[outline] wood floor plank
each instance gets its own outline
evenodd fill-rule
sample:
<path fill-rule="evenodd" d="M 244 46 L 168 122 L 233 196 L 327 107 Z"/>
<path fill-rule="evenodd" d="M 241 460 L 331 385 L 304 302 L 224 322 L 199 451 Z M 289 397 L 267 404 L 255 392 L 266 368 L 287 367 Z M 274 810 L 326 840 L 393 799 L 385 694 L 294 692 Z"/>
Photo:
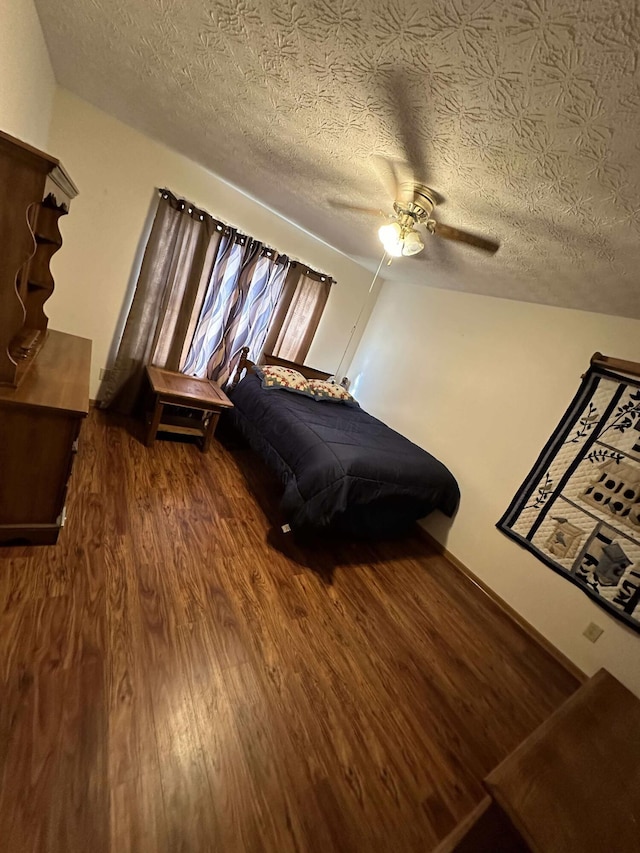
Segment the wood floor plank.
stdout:
<path fill-rule="evenodd" d="M 112 788 L 119 787 L 122 791 L 127 790 L 126 783 L 131 782 L 135 790 L 135 778 L 142 774 L 149 780 L 158 774 L 158 759 L 151 698 L 146 672 L 147 662 L 143 639 L 143 625 L 138 593 L 137 578 L 121 571 L 127 555 L 119 537 L 112 537 L 105 547 L 106 618 L 105 679 L 106 704 L 108 715 L 108 764 L 109 782 Z"/>
<path fill-rule="evenodd" d="M 233 714 L 222 678 L 223 661 L 219 659 L 210 624 L 205 621 L 179 627 L 181 657 L 190 686 L 198 735 L 201 741 L 211 796 L 211 808 L 214 812 L 220 849 L 239 850 L 258 849 L 260 835 L 258 817 L 255 807 L 256 799 L 253 783 L 235 724 Z"/>
<path fill-rule="evenodd" d="M 0 662 L 3 667 L 2 676 L 9 681 L 12 675 L 22 672 L 34 672 L 41 669 L 54 670 L 71 666 L 76 658 L 78 644 L 77 617 L 72 596 L 66 595 L 50 598 L 42 598 L 26 601 L 21 608 L 9 617 L 0 617 Z"/>
<path fill-rule="evenodd" d="M 163 796 L 159 775 L 155 771 L 132 777 L 122 782 L 111 785 L 109 789 L 110 803 L 109 813 L 110 823 L 110 849 L 116 853 L 139 853 L 146 850 L 156 853 L 173 853 L 166 825 Z"/>
<path fill-rule="evenodd" d="M 314 853 L 318 851 L 428 853 L 482 797 L 481 778 L 578 687 L 574 678 L 508 619 L 486 596 L 417 537 L 391 544 L 318 539 L 306 542 L 279 532 L 279 485 L 249 450 L 215 443 L 207 455 L 188 443 L 161 441 L 146 449 L 128 423 L 92 409 L 84 429 L 69 492 L 69 520 L 56 547 L 0 549 L 0 846 L 11 851 L 118 853 L 126 851 L 257 853 Z"/>
<path fill-rule="evenodd" d="M 64 672 L 59 669 L 52 670 L 45 666 L 32 673 L 23 673 L 17 683 L 9 681 L 7 687 L 21 691 L 20 702 L 14 706 L 9 732 L 3 727 L 2 735 L 7 738 L 4 748 L 6 755 L 0 795 L 0 824 L 2 831 L 4 849 L 19 851 L 44 851 L 47 846 L 48 835 L 51 828 L 56 793 L 55 780 L 64 704 Z"/>
<path fill-rule="evenodd" d="M 102 662 L 94 659 L 64 672 L 64 702 L 58 746 L 52 774 L 53 799 L 49 813 L 48 849 L 80 853 L 89 850 L 93 853 L 109 853 L 109 795 L 107 749 L 107 712 L 104 700 L 104 675 Z"/>
<path fill-rule="evenodd" d="M 167 601 L 160 567 L 150 564 L 140 564 L 139 569 L 139 598 L 142 616 L 143 640 L 148 665 L 147 678 L 149 685 L 157 747 L 159 769 L 162 786 L 168 842 L 171 850 L 186 851 L 215 848 L 218 833 L 203 749 L 194 711 L 190 686 L 181 658 L 178 630 L 168 615 L 170 605 Z"/>

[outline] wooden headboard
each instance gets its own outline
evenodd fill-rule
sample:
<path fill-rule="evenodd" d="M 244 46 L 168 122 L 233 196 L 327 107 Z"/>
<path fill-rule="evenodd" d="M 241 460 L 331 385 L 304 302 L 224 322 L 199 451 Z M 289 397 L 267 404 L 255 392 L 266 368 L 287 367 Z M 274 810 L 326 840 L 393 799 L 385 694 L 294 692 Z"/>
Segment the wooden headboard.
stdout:
<path fill-rule="evenodd" d="M 284 359 L 268 354 L 263 354 L 263 364 L 287 367 L 296 370 L 308 379 L 315 379 L 328 380 L 333 374 L 321 371 L 314 368 Z M 256 364 L 248 358 L 249 347 L 242 347 L 240 359 L 233 381 L 233 386 L 237 385 L 242 377 L 244 371 L 252 372 Z"/>

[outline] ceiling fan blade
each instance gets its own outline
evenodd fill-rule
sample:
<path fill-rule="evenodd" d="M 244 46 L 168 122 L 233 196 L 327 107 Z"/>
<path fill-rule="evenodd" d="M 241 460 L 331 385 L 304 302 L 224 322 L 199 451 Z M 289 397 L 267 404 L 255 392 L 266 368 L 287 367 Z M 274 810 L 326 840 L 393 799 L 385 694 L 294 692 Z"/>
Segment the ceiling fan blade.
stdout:
<path fill-rule="evenodd" d="M 365 206 L 358 206 L 336 200 L 329 199 L 328 204 L 332 207 L 379 217 L 389 218 L 389 214 L 380 209 L 364 207 Z"/>
<path fill-rule="evenodd" d="M 423 154 L 424 142 L 420 137 L 414 119 L 416 112 L 416 106 L 409 98 L 408 75 L 396 69 L 388 77 L 387 92 L 390 104 L 395 113 L 395 133 L 404 153 L 410 172 L 409 181 L 428 181 L 429 177 Z M 404 181 L 408 180 L 404 176 Z"/>
<path fill-rule="evenodd" d="M 372 155 L 371 160 L 373 166 L 381 183 L 385 189 L 389 197 L 392 202 L 397 199 L 399 190 L 399 184 L 395 167 L 394 161 L 382 155 Z"/>
<path fill-rule="evenodd" d="M 437 222 L 433 226 L 433 233 L 438 236 L 450 240 L 465 243 L 476 248 L 486 251 L 493 254 L 499 249 L 500 245 L 498 242 Z"/>

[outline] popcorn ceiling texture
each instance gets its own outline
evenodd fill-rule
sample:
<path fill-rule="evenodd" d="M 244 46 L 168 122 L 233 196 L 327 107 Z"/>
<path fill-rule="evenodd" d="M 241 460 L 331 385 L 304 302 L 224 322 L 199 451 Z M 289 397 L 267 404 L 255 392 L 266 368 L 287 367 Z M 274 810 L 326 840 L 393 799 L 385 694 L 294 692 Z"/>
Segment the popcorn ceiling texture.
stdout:
<path fill-rule="evenodd" d="M 372 155 L 404 158 L 403 139 L 423 165 L 418 176 L 446 196 L 434 214 L 445 223 L 501 239 L 501 250 L 493 257 L 430 236 L 423 254 L 393 262 L 385 278 L 640 318 L 640 68 L 640 11 L 637 3 L 613 0 L 341 0 L 55 0 L 36 0 L 58 82 L 83 98 L 200 163 L 373 270 L 381 256 L 376 219 L 331 208 L 330 198 L 390 210 L 392 204 Z"/>

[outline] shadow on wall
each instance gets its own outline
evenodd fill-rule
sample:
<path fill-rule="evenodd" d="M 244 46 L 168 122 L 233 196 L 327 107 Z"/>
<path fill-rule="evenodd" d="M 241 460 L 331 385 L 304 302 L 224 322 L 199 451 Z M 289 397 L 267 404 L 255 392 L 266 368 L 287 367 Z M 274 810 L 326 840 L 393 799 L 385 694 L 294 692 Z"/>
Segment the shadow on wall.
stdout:
<path fill-rule="evenodd" d="M 434 512 L 426 518 L 418 522 L 422 528 L 440 544 L 445 548 L 447 547 L 448 539 L 451 528 L 460 509 L 459 503 L 453 518 L 448 518 L 438 511 Z"/>

